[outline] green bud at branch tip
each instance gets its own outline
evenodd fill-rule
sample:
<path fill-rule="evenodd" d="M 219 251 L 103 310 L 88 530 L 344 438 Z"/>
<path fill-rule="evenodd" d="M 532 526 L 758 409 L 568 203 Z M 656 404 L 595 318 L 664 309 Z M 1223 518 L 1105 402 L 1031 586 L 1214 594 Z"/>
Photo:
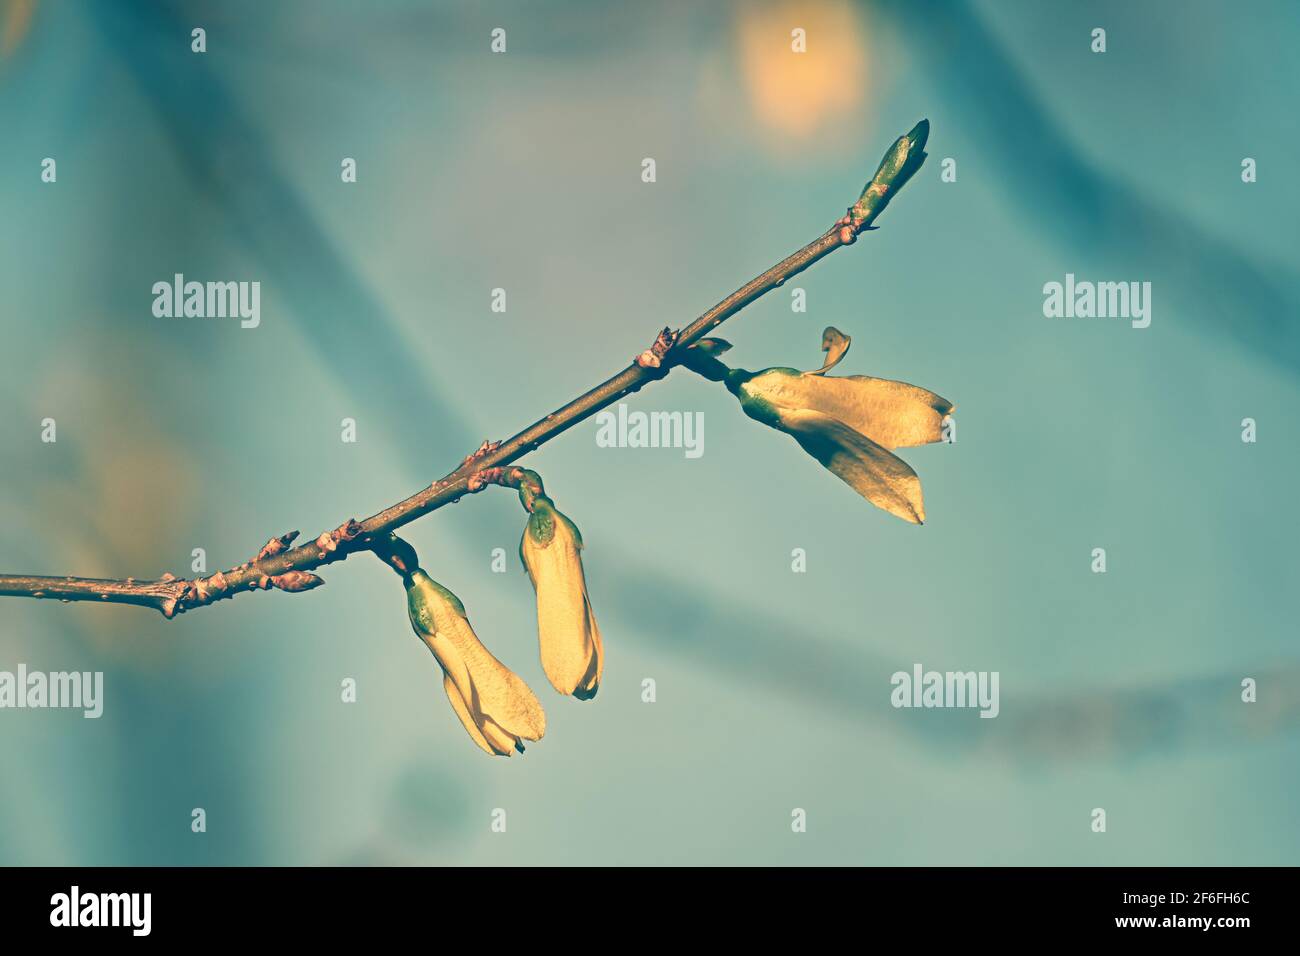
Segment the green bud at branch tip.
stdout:
<path fill-rule="evenodd" d="M 864 189 L 858 201 L 848 210 L 848 224 L 856 233 L 869 228 L 892 198 L 921 166 L 926 156 L 924 149 L 929 133 L 929 121 L 923 119 L 908 133 L 896 140 L 886 152 L 874 176 Z"/>

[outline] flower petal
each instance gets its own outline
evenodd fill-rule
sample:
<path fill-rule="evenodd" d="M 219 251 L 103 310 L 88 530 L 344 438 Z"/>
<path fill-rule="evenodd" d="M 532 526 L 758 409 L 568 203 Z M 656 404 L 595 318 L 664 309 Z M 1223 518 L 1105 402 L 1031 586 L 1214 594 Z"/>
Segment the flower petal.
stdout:
<path fill-rule="evenodd" d="M 884 447 L 891 449 L 918 446 L 943 440 L 943 419 L 955 409 L 953 404 L 929 390 L 903 382 L 861 375 L 838 378 L 833 377 L 822 380 L 829 387 L 822 390 L 828 402 L 816 408 L 852 427 Z"/>
<path fill-rule="evenodd" d="M 444 686 L 454 709 L 475 743 L 495 754 L 508 754 L 519 746 L 519 738 L 539 740 L 545 732 L 545 715 L 540 703 L 525 682 L 496 659 L 479 640 L 465 616 L 463 607 L 451 592 L 429 579 L 423 571 L 416 571 L 408 586 L 409 606 L 413 628 L 435 657 L 444 672 Z"/>
<path fill-rule="evenodd" d="M 841 362 L 851 345 L 851 338 L 832 326 L 828 326 L 823 332 L 822 343 L 822 350 L 827 353 L 822 367 L 815 371 L 806 373 L 812 375 L 823 375 Z"/>
<path fill-rule="evenodd" d="M 444 689 L 454 711 L 472 740 L 482 749 L 491 755 L 507 755 L 490 744 L 479 727 L 474 717 L 470 712 L 455 682 L 448 673 L 444 673 Z"/>
<path fill-rule="evenodd" d="M 573 696 L 581 700 L 590 700 L 596 695 L 603 670 L 603 640 L 584 587 L 584 602 L 588 633 L 594 647 L 594 655 L 587 672 L 573 692 Z"/>
<path fill-rule="evenodd" d="M 557 512 L 553 521 L 554 535 L 542 546 L 526 528 L 520 549 L 524 564 L 536 591 L 540 658 L 548 679 L 558 692 L 588 700 L 594 695 L 602 660 L 603 649 L 587 595 L 580 553 L 581 541 L 567 519 Z"/>
<path fill-rule="evenodd" d="M 507 731 L 489 717 L 484 717 L 481 728 L 484 735 L 500 756 L 510 756 L 514 751 L 523 752 L 523 746 L 520 737 Z"/>
<path fill-rule="evenodd" d="M 822 413 L 800 409 L 780 412 L 781 424 L 802 448 L 874 505 L 909 522 L 920 524 L 924 522 L 924 509 L 920 479 L 909 465 L 870 439 L 841 422 Z"/>
<path fill-rule="evenodd" d="M 825 376 L 812 373 L 793 375 L 786 368 L 759 373 L 742 387 L 747 394 L 763 400 L 780 410 L 807 409 L 822 413 L 845 424 L 887 449 L 917 446 L 942 440 L 942 421 L 955 408 L 950 402 L 928 390 L 902 382 L 865 376 Z"/>

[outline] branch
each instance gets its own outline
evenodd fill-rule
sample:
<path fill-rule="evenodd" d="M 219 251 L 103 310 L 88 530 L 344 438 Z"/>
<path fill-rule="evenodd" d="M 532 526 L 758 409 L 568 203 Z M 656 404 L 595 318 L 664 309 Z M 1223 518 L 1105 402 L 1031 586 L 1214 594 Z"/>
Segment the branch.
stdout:
<path fill-rule="evenodd" d="M 665 376 L 683 358 L 687 348 L 749 304 L 794 277 L 836 249 L 854 243 L 858 234 L 867 230 L 924 161 L 929 125 L 924 119 L 892 145 L 859 198 L 827 232 L 736 290 L 681 331 L 662 330 L 650 348 L 639 354 L 628 367 L 503 442 L 486 442 L 444 478 L 365 520 L 350 519 L 305 545 L 289 548 L 297 532 L 271 539 L 251 560 L 229 570 L 194 579 L 178 579 L 169 573 L 157 580 L 146 581 L 0 574 L 0 595 L 128 604 L 156 608 L 167 618 L 247 591 L 276 589 L 288 591 L 307 590 L 324 582 L 311 571 L 360 551 L 372 551 L 391 565 L 393 531 L 493 482 L 518 487 L 518 469 L 506 472 L 505 467 L 610 405 Z"/>

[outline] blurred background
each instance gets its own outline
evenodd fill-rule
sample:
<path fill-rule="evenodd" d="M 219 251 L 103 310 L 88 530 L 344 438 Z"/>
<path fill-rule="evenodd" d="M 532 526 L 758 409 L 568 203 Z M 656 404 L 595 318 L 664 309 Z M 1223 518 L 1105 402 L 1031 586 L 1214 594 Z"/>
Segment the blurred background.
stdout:
<path fill-rule="evenodd" d="M 893 138 L 928 116 L 930 160 L 872 233 L 799 277 L 806 314 L 778 289 L 725 326 L 735 365 L 818 367 L 821 329 L 832 323 L 855 338 L 841 371 L 914 381 L 957 403 L 958 441 L 906 453 L 924 482 L 928 523 L 919 529 L 870 507 L 783 437 L 744 418 L 725 390 L 682 372 L 633 397 L 631 408 L 705 413 L 704 450 L 598 448 L 590 420 L 527 459 L 585 534 L 589 589 L 606 638 L 606 677 L 590 704 L 554 695 L 538 664 L 532 592 L 515 556 L 523 521 L 513 495 L 486 493 L 406 528 L 427 570 L 461 597 L 483 641 L 540 693 L 550 724 L 524 757 L 492 761 L 474 747 L 447 706 L 436 662 L 411 633 L 398 580 L 361 557 L 322 571 L 328 585 L 304 595 L 254 594 L 168 622 L 143 609 L 0 599 L 0 670 L 103 670 L 106 708 L 98 721 L 74 711 L 0 711 L 0 864 L 1295 864 L 1300 846 L 1300 661 L 1294 613 L 1300 207 L 1295 4 L 1215 2 L 662 2 L 109 3 L 0 1 L 0 571 L 96 576 L 189 575 L 192 549 L 205 548 L 210 571 L 243 562 L 271 535 L 368 516 L 444 474 L 485 437 L 504 438 L 620 368 L 666 324 L 677 327 L 825 229 L 854 198 Z M 1001 715 L 891 709 L 889 675 L 919 662 L 928 669 L 1000 671 Z M 1043 318 L 1043 285 L 1070 272 L 1082 279 L 1152 282 L 1152 324 Z M 261 324 L 153 317 L 151 285 L 180 272 L 193 279 L 261 281 Z M 1242 678 L 1258 680 L 1258 703 L 1240 702 Z M 357 183 L 340 182 L 342 158 L 357 159 Z M 43 158 L 57 159 L 57 184 L 40 182 Z M 1094 807 L 1107 809 L 1108 833 L 1090 831 Z M 1258 443 L 1240 441 L 1244 417 L 1258 421 Z M 192 28 L 206 29 L 207 53 L 190 52 Z M 1107 549 L 1107 574 L 1091 573 L 1094 547 Z M 1257 160 L 1258 182 L 1241 182 L 1242 158 Z M 507 312 L 491 312 L 491 289 L 507 289 Z M 508 811 L 507 833 L 490 832 L 493 809 Z M 190 832 L 194 807 L 206 809 L 207 833 Z M 57 420 L 57 443 L 40 442 L 45 417 Z M 359 441 L 340 442 L 340 420 L 351 417 Z M 492 549 L 506 550 L 508 573 L 492 573 Z M 791 832 L 792 809 L 807 811 L 807 833 Z"/>

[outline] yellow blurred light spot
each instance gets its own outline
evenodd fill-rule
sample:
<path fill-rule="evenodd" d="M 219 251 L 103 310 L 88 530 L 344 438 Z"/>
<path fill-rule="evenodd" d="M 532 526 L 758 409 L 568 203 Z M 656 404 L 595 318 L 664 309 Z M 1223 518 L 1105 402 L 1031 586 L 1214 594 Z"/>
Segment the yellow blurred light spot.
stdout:
<path fill-rule="evenodd" d="M 852 114 L 856 118 L 864 98 L 867 74 L 863 25 L 856 9 L 844 0 L 784 0 L 780 2 L 742 5 L 737 14 L 737 41 L 742 75 L 754 118 L 768 131 L 794 137 L 807 137 Z M 795 52 L 793 30 L 804 30 L 806 52 Z"/>
<path fill-rule="evenodd" d="M 0 38 L 0 56 L 8 55 L 15 50 L 27 32 L 35 6 L 35 0 L 3 0 L 3 14 L 0 18 L 3 28 Z"/>
<path fill-rule="evenodd" d="M 58 445 L 68 457 L 65 467 L 57 471 L 36 473 L 30 507 L 45 530 L 44 555 L 51 565 L 85 576 L 156 578 L 166 569 L 182 577 L 192 577 L 192 547 L 212 545 L 192 536 L 217 499 L 208 497 L 204 471 L 197 466 L 189 451 L 204 441 L 202 430 L 180 433 L 157 413 L 152 387 L 166 387 L 181 379 L 150 375 L 134 378 L 120 374 L 137 355 L 135 339 L 116 341 L 105 331 L 86 333 L 81 350 L 63 352 L 36 379 L 39 384 L 28 398 L 28 418 L 57 417 Z M 143 626 L 140 612 L 116 612 L 90 606 L 74 613 L 85 623 L 84 638 L 99 653 L 143 665 L 158 664 L 170 650 L 167 646 L 139 640 L 144 626 L 164 624 L 160 616 Z M 208 574 L 235 562 L 208 546 Z M 77 425 L 77 419 L 93 408 L 98 426 Z"/>

